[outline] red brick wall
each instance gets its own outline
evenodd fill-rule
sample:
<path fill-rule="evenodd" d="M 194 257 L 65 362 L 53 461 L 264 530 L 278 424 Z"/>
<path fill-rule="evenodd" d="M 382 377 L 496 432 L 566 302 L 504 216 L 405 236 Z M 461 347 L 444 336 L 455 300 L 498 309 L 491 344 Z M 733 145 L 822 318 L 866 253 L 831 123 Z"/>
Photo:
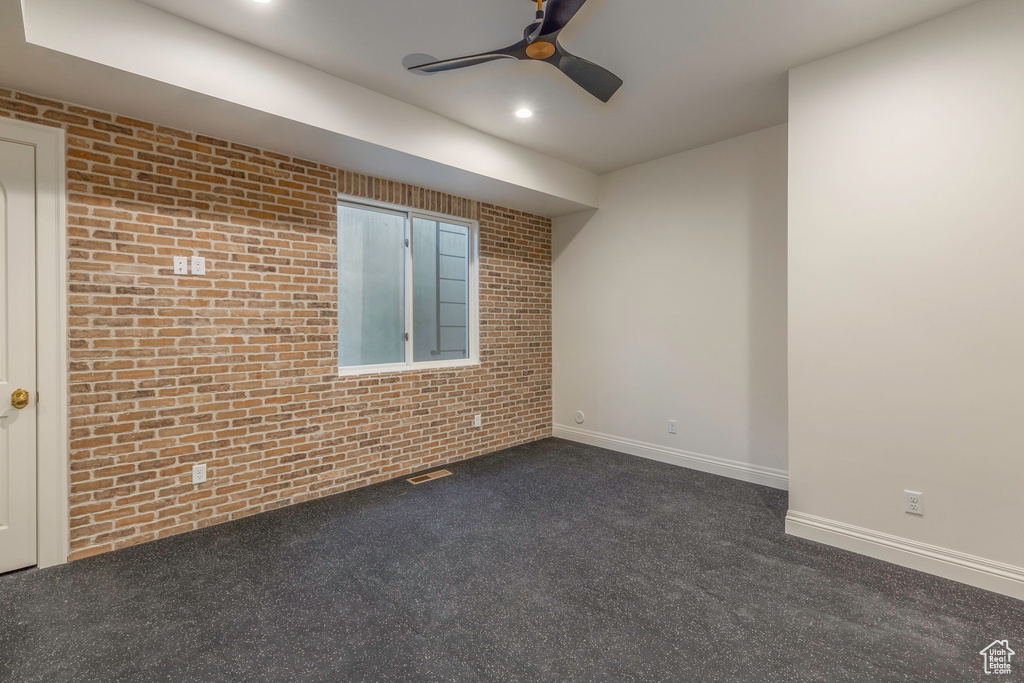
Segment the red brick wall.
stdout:
<path fill-rule="evenodd" d="M 551 435 L 550 220 L 183 131 L 0 89 L 0 114 L 67 130 L 70 392 L 71 558 L 80 558 L 408 474 Z M 480 220 L 480 367 L 339 378 L 337 372 L 336 198 L 340 192 Z M 171 265 L 175 254 L 207 257 L 207 276 L 174 276 Z M 209 482 L 191 485 L 191 465 L 208 463 Z M 482 429 L 471 426 L 474 414 L 485 416 Z"/>

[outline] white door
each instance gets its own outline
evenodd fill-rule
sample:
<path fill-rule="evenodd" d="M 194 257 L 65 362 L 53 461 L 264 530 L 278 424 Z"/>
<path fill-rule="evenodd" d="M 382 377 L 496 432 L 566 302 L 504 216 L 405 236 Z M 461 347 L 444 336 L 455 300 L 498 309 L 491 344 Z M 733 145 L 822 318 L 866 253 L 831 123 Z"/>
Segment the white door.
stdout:
<path fill-rule="evenodd" d="M 35 146 L 0 139 L 0 573 L 36 564 L 36 402 L 35 239 L 36 227 Z"/>

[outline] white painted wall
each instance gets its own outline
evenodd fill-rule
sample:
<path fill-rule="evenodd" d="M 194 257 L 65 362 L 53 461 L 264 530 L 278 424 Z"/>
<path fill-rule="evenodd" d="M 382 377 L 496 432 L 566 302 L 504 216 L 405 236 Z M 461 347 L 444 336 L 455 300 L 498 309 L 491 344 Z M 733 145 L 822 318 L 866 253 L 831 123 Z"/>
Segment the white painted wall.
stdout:
<path fill-rule="evenodd" d="M 1024 597 L 1024 546 L 1019 528 L 1024 510 L 1024 1 L 988 0 L 916 27 L 791 72 L 789 280 L 789 352 L 791 513 L 823 526 L 814 531 L 797 519 L 792 531 Z M 904 488 L 925 493 L 924 518 L 903 512 Z M 857 528 L 829 527 L 828 520 Z"/>
<path fill-rule="evenodd" d="M 554 418 L 557 435 L 784 488 L 787 463 L 786 402 L 786 126 L 779 126 L 602 176 L 598 210 L 555 220 L 553 257 L 554 373 Z M 585 423 L 577 426 L 572 417 L 578 409 L 587 414 Z M 678 420 L 678 435 L 667 433 L 670 419 Z"/>

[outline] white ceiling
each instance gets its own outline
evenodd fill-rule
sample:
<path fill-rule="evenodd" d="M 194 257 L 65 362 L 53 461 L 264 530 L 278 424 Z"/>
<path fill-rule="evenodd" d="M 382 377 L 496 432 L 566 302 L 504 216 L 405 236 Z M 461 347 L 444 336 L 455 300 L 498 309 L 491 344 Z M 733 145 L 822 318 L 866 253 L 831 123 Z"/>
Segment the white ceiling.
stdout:
<path fill-rule="evenodd" d="M 247 0 L 137 0 L 151 6 L 469 126 L 600 174 L 787 121 L 787 70 L 976 2 L 972 0 L 590 0 L 561 36 L 566 48 L 617 73 L 626 83 L 609 104 L 599 103 L 547 64 L 503 61 L 428 77 L 408 74 L 400 64 L 407 53 L 426 53 L 445 59 L 509 45 L 520 38 L 534 11 L 532 0 L 274 0 L 266 5 Z M 511 114 L 522 105 L 534 108 L 537 116 L 524 122 Z"/>
<path fill-rule="evenodd" d="M 597 208 L 599 181 L 596 174 L 342 79 L 133 0 L 0 0 L 0 86 L 266 149 L 540 215 L 555 216 Z"/>

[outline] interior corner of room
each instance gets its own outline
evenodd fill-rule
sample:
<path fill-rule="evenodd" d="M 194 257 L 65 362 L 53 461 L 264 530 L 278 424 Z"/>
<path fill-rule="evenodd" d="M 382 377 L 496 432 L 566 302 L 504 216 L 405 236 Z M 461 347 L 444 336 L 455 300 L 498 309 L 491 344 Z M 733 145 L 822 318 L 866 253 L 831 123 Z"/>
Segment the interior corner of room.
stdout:
<path fill-rule="evenodd" d="M 1013 525 L 1024 516 L 1024 211 L 1024 4 L 1018 0 L 861 0 L 863 7 L 772 0 L 733 11 L 715 2 L 559 0 L 339 3 L 305 6 L 280 0 L 0 0 L 0 651 L 0 680 L 184 679 L 559 680 L 714 678 L 711 642 L 734 646 L 744 663 L 720 680 L 817 680 L 796 653 L 820 634 L 822 668 L 848 680 L 953 680 L 1008 665 L 1024 634 L 1024 547 Z M 325 645 L 302 666 L 297 632 Z M 568 655 L 524 627 L 535 616 Z M 182 618 L 210 637 L 193 650 Z M 186 580 L 197 585 L 194 597 L 166 597 Z M 73 647 L 73 631 L 85 629 L 95 649 Z M 921 646 L 921 656 L 902 660 L 889 652 Z M 140 627 L 119 645 L 121 622 Z M 702 635 L 668 645 L 684 628 Z"/>

